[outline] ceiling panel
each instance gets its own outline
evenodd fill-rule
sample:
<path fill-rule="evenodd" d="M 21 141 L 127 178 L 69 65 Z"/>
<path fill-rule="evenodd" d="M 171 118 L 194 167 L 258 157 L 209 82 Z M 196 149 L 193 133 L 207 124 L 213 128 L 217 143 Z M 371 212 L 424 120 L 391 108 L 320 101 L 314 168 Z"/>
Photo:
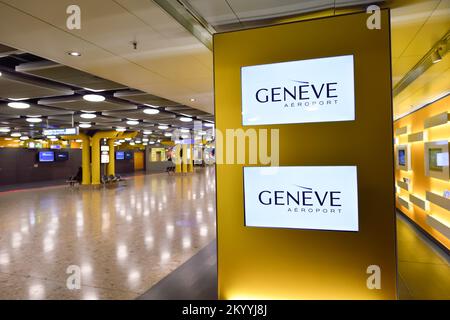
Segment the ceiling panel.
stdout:
<path fill-rule="evenodd" d="M 142 120 L 155 121 L 159 121 L 163 119 L 172 119 L 176 117 L 176 115 L 169 113 L 165 112 L 161 112 L 153 115 L 145 114 L 142 109 L 138 109 L 140 110 L 121 111 L 111 112 L 103 112 L 102 114 L 113 117 L 122 118 L 126 118 Z"/>
<path fill-rule="evenodd" d="M 141 104 L 145 104 L 149 105 L 166 107 L 167 106 L 176 106 L 181 104 L 153 95 L 137 90 L 125 90 L 114 93 L 114 97 L 117 97 L 123 99 L 128 100 L 134 103 Z"/>
<path fill-rule="evenodd" d="M 81 30 L 66 30 L 66 15 L 59 13 L 65 11 L 69 1 L 49 1 L 3 0 L 0 4 L 0 42 L 22 49 L 64 65 L 93 74 L 106 79 L 187 105 L 213 112 L 212 73 L 212 53 L 199 41 L 157 5 L 153 1 L 121 0 L 99 0 L 93 1 L 81 0 L 76 3 L 83 9 L 83 25 Z M 79 58 L 66 55 L 69 50 L 77 50 L 83 54 Z M 131 44 L 134 39 L 138 44 L 135 50 Z M 41 10 L 48 5 L 53 10 Z M 204 60 L 206 54 L 209 58 Z M 189 101 L 194 97 L 195 101 Z"/>
<path fill-rule="evenodd" d="M 16 67 L 16 71 L 23 73 L 29 74 L 73 86 L 90 90 L 96 91 L 113 90 L 127 88 L 124 85 L 98 77 L 88 73 L 50 61 L 44 61 L 40 62 L 34 62 L 22 64 Z"/>
<path fill-rule="evenodd" d="M 0 77 L 0 98 L 7 99 L 26 99 L 44 97 L 50 97 L 66 95 L 70 95 L 74 93 L 73 91 L 60 87 L 45 84 L 38 82 L 25 79 L 19 77 L 10 73 L 2 72 L 2 74 Z"/>
<path fill-rule="evenodd" d="M 7 106 L 7 103 L 0 103 L 0 114 L 5 115 L 15 115 L 19 116 L 34 115 L 32 116 L 39 115 L 44 116 L 57 115 L 66 114 L 69 112 L 66 110 L 64 110 L 52 108 L 48 108 L 41 106 L 33 104 L 30 104 L 30 108 L 24 109 L 18 109 L 12 108 Z"/>
<path fill-rule="evenodd" d="M 136 109 L 137 106 L 130 104 L 107 99 L 101 102 L 90 102 L 85 100 L 80 96 L 75 96 L 71 97 L 58 99 L 43 99 L 38 101 L 38 104 L 61 108 L 63 109 L 77 111 L 94 111 L 99 112 L 104 111 L 119 110 Z"/>

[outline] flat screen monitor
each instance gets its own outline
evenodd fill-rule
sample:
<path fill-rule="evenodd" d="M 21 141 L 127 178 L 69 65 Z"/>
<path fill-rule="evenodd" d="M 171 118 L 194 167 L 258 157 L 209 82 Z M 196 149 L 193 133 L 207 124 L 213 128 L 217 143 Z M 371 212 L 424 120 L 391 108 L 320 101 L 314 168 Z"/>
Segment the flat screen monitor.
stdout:
<path fill-rule="evenodd" d="M 398 164 L 401 166 L 405 166 L 406 164 L 406 154 L 404 149 L 399 149 L 398 152 Z"/>
<path fill-rule="evenodd" d="M 38 153 L 38 158 L 39 162 L 54 162 L 55 160 L 55 153 L 52 151 L 42 151 Z"/>
<path fill-rule="evenodd" d="M 282 124 L 321 122 L 348 121 L 355 121 L 354 72 L 354 66 L 353 55 L 338 56 L 276 63 L 270 64 L 247 66 L 241 67 L 242 122 L 244 126 L 253 125 Z"/>
<path fill-rule="evenodd" d="M 129 151 L 125 151 L 125 159 L 128 160 L 132 160 L 133 158 L 133 152 Z"/>
<path fill-rule="evenodd" d="M 245 226 L 250 227 L 281 228 L 338 231 L 351 231 L 355 232 L 359 230 L 358 215 L 357 166 L 282 166 L 280 167 L 244 167 L 244 206 Z"/>
<path fill-rule="evenodd" d="M 124 160 L 125 158 L 125 152 L 123 151 L 117 151 L 116 154 L 116 160 Z"/>
<path fill-rule="evenodd" d="M 55 161 L 65 161 L 69 160 L 69 153 L 65 151 L 59 151 L 61 152 L 56 152 L 55 155 Z"/>

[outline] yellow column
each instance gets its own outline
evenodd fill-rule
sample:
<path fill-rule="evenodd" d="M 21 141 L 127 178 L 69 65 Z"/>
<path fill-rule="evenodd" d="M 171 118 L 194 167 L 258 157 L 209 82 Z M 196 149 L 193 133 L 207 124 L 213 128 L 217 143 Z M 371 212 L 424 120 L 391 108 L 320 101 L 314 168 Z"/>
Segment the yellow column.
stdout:
<path fill-rule="evenodd" d="M 181 145 L 179 144 L 178 143 L 175 147 L 175 164 L 176 164 L 175 168 L 175 172 L 178 173 L 182 172 L 181 158 L 180 155 Z"/>
<path fill-rule="evenodd" d="M 107 174 L 108 176 L 112 175 L 115 176 L 115 147 L 114 145 L 115 139 L 108 139 L 109 153 L 109 162 L 107 166 Z"/>
<path fill-rule="evenodd" d="M 77 139 L 81 139 L 82 141 L 82 184 L 85 185 L 89 185 L 91 182 L 91 176 L 90 155 L 90 138 L 87 134 L 80 133 L 76 136 L 63 136 L 62 138 L 66 140 L 73 139 L 73 140 Z"/>
<path fill-rule="evenodd" d="M 193 172 L 194 170 L 193 163 L 194 165 L 193 160 L 194 157 L 193 152 L 193 145 L 191 144 L 189 145 L 188 146 L 188 147 L 190 151 L 190 159 L 188 161 L 188 172 Z"/>
<path fill-rule="evenodd" d="M 184 173 L 188 172 L 187 167 L 187 144 L 183 144 L 182 147 L 183 152 L 182 159 L 182 172 Z"/>
<path fill-rule="evenodd" d="M 116 138 L 119 133 L 120 132 L 112 131 L 101 131 L 99 132 L 98 132 L 93 136 L 91 140 L 92 150 L 92 176 L 91 183 L 94 185 L 100 184 L 100 175 L 101 177 L 100 170 L 100 139 L 107 138 L 108 139 Z"/>

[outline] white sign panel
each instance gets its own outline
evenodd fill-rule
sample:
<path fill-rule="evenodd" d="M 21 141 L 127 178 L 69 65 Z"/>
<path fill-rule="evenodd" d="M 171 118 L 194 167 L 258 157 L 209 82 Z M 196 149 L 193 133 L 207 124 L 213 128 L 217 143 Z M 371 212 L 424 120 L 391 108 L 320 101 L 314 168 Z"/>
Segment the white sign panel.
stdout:
<path fill-rule="evenodd" d="M 358 207 L 357 184 L 357 166 L 293 166 L 291 167 L 244 167 L 245 226 L 304 229 L 346 231 L 358 231 Z"/>
<path fill-rule="evenodd" d="M 242 112 L 243 125 L 256 125 L 299 123 L 320 122 L 347 121 L 355 120 L 354 75 L 353 55 L 331 57 L 243 67 L 241 67 Z"/>
<path fill-rule="evenodd" d="M 56 136 L 73 135 L 78 135 L 78 128 L 58 128 L 54 129 L 44 129 L 43 131 L 43 135 L 47 136 L 52 135 Z"/>

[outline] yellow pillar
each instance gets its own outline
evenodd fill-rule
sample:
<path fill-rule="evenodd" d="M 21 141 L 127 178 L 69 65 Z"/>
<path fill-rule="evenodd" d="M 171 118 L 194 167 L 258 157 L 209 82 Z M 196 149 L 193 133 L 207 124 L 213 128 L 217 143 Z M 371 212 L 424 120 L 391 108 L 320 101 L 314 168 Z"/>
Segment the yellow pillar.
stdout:
<path fill-rule="evenodd" d="M 112 175 L 115 176 L 115 147 L 114 145 L 115 139 L 108 139 L 109 153 L 109 162 L 107 166 L 107 174 L 108 176 Z"/>
<path fill-rule="evenodd" d="M 100 184 L 100 176 L 101 178 L 100 169 L 100 140 L 104 138 L 109 139 L 116 138 L 119 132 L 115 131 L 100 131 L 95 134 L 91 139 L 92 151 L 92 177 L 91 182 L 94 186 Z"/>
<path fill-rule="evenodd" d="M 78 139 L 82 140 L 82 183 L 83 185 L 87 185 L 91 183 L 91 177 L 90 154 L 90 138 L 88 135 L 81 133 L 77 134 L 79 135 L 73 136 L 63 136 L 60 138 L 62 138 L 66 140 L 74 140 Z"/>
<path fill-rule="evenodd" d="M 175 172 L 178 173 L 182 172 L 182 163 L 180 155 L 181 145 L 179 144 L 178 143 L 175 147 Z"/>
<path fill-rule="evenodd" d="M 189 145 L 185 144 L 182 144 L 183 155 L 182 156 L 182 172 L 184 173 L 188 172 L 187 167 L 187 146 Z"/>
<path fill-rule="evenodd" d="M 188 146 L 188 147 L 190 151 L 190 158 L 188 160 L 188 172 L 193 172 L 194 170 L 193 163 L 194 165 L 193 160 L 194 157 L 193 152 L 193 145 L 191 144 L 189 145 Z"/>

